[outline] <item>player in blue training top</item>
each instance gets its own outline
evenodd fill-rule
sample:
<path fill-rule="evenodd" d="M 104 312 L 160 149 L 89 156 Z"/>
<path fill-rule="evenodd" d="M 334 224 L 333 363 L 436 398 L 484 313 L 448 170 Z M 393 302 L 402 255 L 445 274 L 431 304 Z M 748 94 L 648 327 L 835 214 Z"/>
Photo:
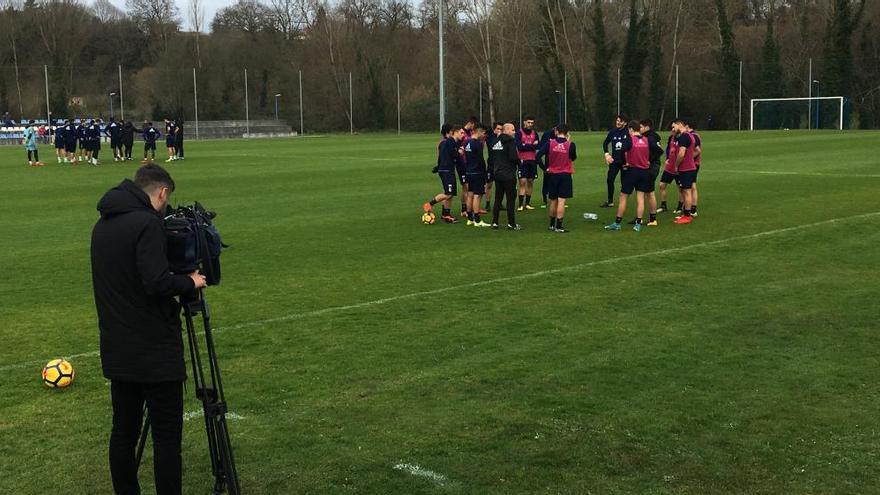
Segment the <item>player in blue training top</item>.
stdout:
<path fill-rule="evenodd" d="M 476 124 L 469 139 L 465 145 L 467 183 L 469 187 L 467 194 L 468 218 L 467 225 L 472 225 L 478 227 L 489 227 L 492 225 L 481 220 L 480 215 L 480 209 L 482 198 L 485 193 L 485 188 L 487 168 L 483 150 L 487 130 L 485 124 Z"/>
<path fill-rule="evenodd" d="M 156 143 L 161 136 L 161 134 L 153 125 L 151 121 L 145 119 L 142 131 L 142 135 L 144 143 L 144 158 L 142 162 L 143 164 L 152 163 L 155 159 L 156 147 Z"/>
<path fill-rule="evenodd" d="M 95 119 L 88 128 L 89 152 L 89 162 L 94 166 L 98 165 L 98 159 L 101 146 L 101 137 L 102 131 L 101 127 L 102 121 L 101 119 Z"/>
<path fill-rule="evenodd" d="M 461 126 L 452 126 L 445 123 L 441 129 L 442 140 L 438 145 L 438 155 L 437 166 L 431 171 L 438 174 L 441 182 L 443 192 L 437 195 L 428 202 L 423 204 L 423 210 L 430 213 L 436 203 L 442 203 L 442 212 L 441 217 L 445 223 L 457 223 L 457 219 L 451 214 L 451 199 L 457 195 L 457 178 L 456 168 L 461 160 L 459 144 L 465 134 Z"/>
<path fill-rule="evenodd" d="M 56 158 L 59 164 L 65 162 L 66 153 L 64 149 L 64 125 L 59 125 L 54 130 L 54 143 Z"/>
<path fill-rule="evenodd" d="M 121 138 L 122 134 L 122 125 L 116 121 L 114 117 L 111 117 L 109 122 L 104 129 L 104 134 L 110 138 L 110 144 L 113 155 L 114 163 L 122 160 Z"/>
<path fill-rule="evenodd" d="M 75 164 L 76 160 L 77 130 L 72 120 L 68 119 L 63 129 L 63 139 L 65 147 L 66 157 L 65 163 Z"/>
<path fill-rule="evenodd" d="M 603 147 L 605 160 L 609 167 L 606 178 L 607 192 L 607 201 L 599 206 L 602 207 L 614 207 L 613 198 L 615 190 L 615 180 L 618 175 L 623 169 L 625 162 L 624 146 L 630 138 L 627 127 L 628 121 L 627 117 L 623 115 L 616 115 L 615 127 L 609 131 L 603 143 Z"/>
<path fill-rule="evenodd" d="M 84 161 L 89 152 L 88 139 L 88 129 L 89 123 L 85 120 L 81 120 L 79 124 L 76 128 L 76 137 L 78 145 L 78 150 L 76 159 L 80 162 Z"/>
<path fill-rule="evenodd" d="M 175 147 L 176 143 L 177 125 L 174 120 L 164 119 L 165 127 L 166 145 L 168 156 L 166 163 L 176 160 L 176 149 Z"/>

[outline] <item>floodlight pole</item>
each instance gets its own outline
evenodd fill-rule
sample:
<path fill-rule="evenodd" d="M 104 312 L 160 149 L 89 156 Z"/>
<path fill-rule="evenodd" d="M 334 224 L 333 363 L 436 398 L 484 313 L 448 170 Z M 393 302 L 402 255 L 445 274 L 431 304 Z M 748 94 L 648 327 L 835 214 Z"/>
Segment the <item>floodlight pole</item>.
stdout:
<path fill-rule="evenodd" d="M 742 90 L 743 68 L 743 62 L 744 61 L 740 60 L 739 65 L 739 96 L 738 119 L 738 130 L 742 131 Z"/>
<path fill-rule="evenodd" d="M 275 96 L 275 120 L 278 121 L 279 119 L 279 99 L 281 95 L 280 93 L 277 93 L 273 96 Z"/>
<path fill-rule="evenodd" d="M 617 73 L 617 115 L 620 115 L 620 99 L 621 87 L 620 82 L 621 70 L 618 66 Z"/>
<path fill-rule="evenodd" d="M 444 12 L 443 5 L 445 0 L 438 0 L 438 40 L 439 48 L 438 52 L 439 62 L 439 118 L 441 128 L 445 123 L 446 118 L 445 115 L 445 93 L 444 80 L 445 76 L 444 67 L 444 49 L 443 34 L 444 28 L 443 24 Z"/>
<path fill-rule="evenodd" d="M 564 79 L 563 102 L 563 122 L 568 123 L 567 100 L 567 71 L 564 74 Z"/>
<path fill-rule="evenodd" d="M 245 99 L 246 121 L 246 134 L 249 138 L 249 112 L 248 89 L 248 83 L 247 70 L 245 67 L 244 71 L 245 93 Z"/>
<path fill-rule="evenodd" d="M 117 93 L 113 92 L 112 91 L 109 95 L 110 113 L 110 117 L 114 119 L 114 114 L 113 97 Z"/>
<path fill-rule="evenodd" d="M 810 98 L 808 101 L 808 130 L 812 129 L 812 80 L 813 82 L 812 73 L 812 58 L 809 59 L 808 84 L 808 97 Z"/>
<path fill-rule="evenodd" d="M 680 65 L 676 64 L 675 69 L 675 117 L 678 118 L 679 116 L 679 66 Z"/>
<path fill-rule="evenodd" d="M 397 126 L 398 136 L 401 132 L 401 115 L 400 92 L 400 75 L 398 72 L 396 76 L 397 82 Z"/>
<path fill-rule="evenodd" d="M 120 118 L 124 121 L 124 108 L 123 89 L 122 72 L 121 65 L 118 65 L 119 92 L 120 102 Z"/>
<path fill-rule="evenodd" d="M 352 81 L 353 81 L 352 73 L 350 70 L 349 76 L 349 80 L 350 106 L 349 110 L 350 124 L 350 134 L 354 135 L 353 134 L 353 85 Z"/>
<path fill-rule="evenodd" d="M 49 93 L 48 78 L 48 72 L 47 65 L 44 65 L 44 74 L 45 88 L 46 100 L 47 118 L 47 122 L 50 129 L 52 128 L 51 114 L 50 107 Z"/>
<path fill-rule="evenodd" d="M 483 107 L 482 86 L 482 78 L 480 75 L 479 80 L 479 88 L 478 86 L 479 94 L 479 112 L 480 122 L 483 122 Z"/>
<path fill-rule="evenodd" d="M 199 138 L 199 128 L 198 107 L 197 84 L 196 68 L 193 66 L 193 77 L 194 99 L 194 107 L 195 129 L 195 139 L 198 140 Z"/>
<path fill-rule="evenodd" d="M 302 72 L 303 71 L 299 70 L 299 102 L 300 124 L 300 134 L 302 135 L 304 134 L 303 115 L 303 95 L 302 76 Z"/>
<path fill-rule="evenodd" d="M 522 103 L 522 73 L 519 73 L 519 125 L 522 125 L 523 118 Z"/>

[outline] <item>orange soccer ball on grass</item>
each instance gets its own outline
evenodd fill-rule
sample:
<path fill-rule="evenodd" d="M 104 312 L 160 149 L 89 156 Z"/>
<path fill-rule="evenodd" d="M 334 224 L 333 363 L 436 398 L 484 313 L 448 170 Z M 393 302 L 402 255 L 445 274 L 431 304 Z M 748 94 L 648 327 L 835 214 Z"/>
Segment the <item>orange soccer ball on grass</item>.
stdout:
<path fill-rule="evenodd" d="M 75 376 L 75 372 L 71 364 L 67 361 L 63 359 L 53 359 L 43 368 L 41 373 L 43 384 L 50 388 L 64 388 L 70 385 L 73 381 Z"/>

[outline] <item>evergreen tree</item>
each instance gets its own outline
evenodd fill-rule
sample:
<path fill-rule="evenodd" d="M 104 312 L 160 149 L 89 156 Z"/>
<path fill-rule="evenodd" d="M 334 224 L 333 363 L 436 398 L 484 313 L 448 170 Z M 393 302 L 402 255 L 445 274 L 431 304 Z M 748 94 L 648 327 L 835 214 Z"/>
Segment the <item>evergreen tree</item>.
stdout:
<path fill-rule="evenodd" d="M 660 126 L 659 118 L 662 112 L 665 94 L 665 81 L 663 71 L 663 55 L 661 39 L 661 31 L 658 12 L 654 18 L 650 18 L 646 20 L 646 32 L 650 33 L 650 36 L 646 37 L 645 44 L 650 47 L 647 50 L 647 57 L 649 84 L 648 94 L 649 116 L 655 120 L 655 125 Z"/>
<path fill-rule="evenodd" d="M 642 74 L 644 69 L 646 52 L 645 45 L 645 32 L 647 25 L 644 18 L 639 16 L 636 0 L 630 0 L 630 13 L 621 69 L 621 112 L 628 115 L 639 115 L 639 99 L 642 83 Z"/>
<path fill-rule="evenodd" d="M 851 85 L 853 77 L 852 44 L 852 37 L 865 6 L 865 0 L 831 0 L 832 7 L 825 36 L 825 52 L 822 76 L 822 94 L 847 97 L 851 96 Z"/>
<path fill-rule="evenodd" d="M 739 58 L 736 52 L 734 34 L 731 23 L 727 16 L 725 0 L 715 0 L 717 16 L 718 31 L 720 39 L 719 64 L 723 79 L 723 88 L 722 97 L 724 102 L 725 118 L 731 118 L 736 116 L 737 101 L 735 97 L 738 91 L 739 75 Z M 736 122 L 735 118 L 729 122 Z"/>
<path fill-rule="evenodd" d="M 762 52 L 761 81 L 761 92 L 760 97 L 765 98 L 777 98 L 783 96 L 784 80 L 780 62 L 780 57 L 779 50 L 774 30 L 774 18 L 775 14 L 771 5 L 771 10 L 767 16 L 767 25 L 764 44 Z"/>
<path fill-rule="evenodd" d="M 594 0 L 593 4 L 592 19 L 593 28 L 591 38 L 595 48 L 594 54 L 593 75 L 596 97 L 596 110 L 598 121 L 598 128 L 605 128 L 611 124 L 614 114 L 614 95 L 610 78 L 611 59 L 613 52 L 606 39 L 602 6 L 602 0 Z"/>

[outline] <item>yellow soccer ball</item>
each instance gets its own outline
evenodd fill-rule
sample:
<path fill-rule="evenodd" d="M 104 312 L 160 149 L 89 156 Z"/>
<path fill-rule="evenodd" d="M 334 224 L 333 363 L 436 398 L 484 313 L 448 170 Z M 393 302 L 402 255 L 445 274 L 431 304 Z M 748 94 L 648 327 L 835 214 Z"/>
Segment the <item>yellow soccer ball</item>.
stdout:
<path fill-rule="evenodd" d="M 426 225 L 429 225 L 435 223 L 436 217 L 434 213 L 432 212 L 427 212 L 422 215 L 422 223 Z"/>
<path fill-rule="evenodd" d="M 75 376 L 75 372 L 71 364 L 67 361 L 63 359 L 52 359 L 42 370 L 42 380 L 45 385 L 50 388 L 63 388 L 69 386 L 73 381 Z"/>

